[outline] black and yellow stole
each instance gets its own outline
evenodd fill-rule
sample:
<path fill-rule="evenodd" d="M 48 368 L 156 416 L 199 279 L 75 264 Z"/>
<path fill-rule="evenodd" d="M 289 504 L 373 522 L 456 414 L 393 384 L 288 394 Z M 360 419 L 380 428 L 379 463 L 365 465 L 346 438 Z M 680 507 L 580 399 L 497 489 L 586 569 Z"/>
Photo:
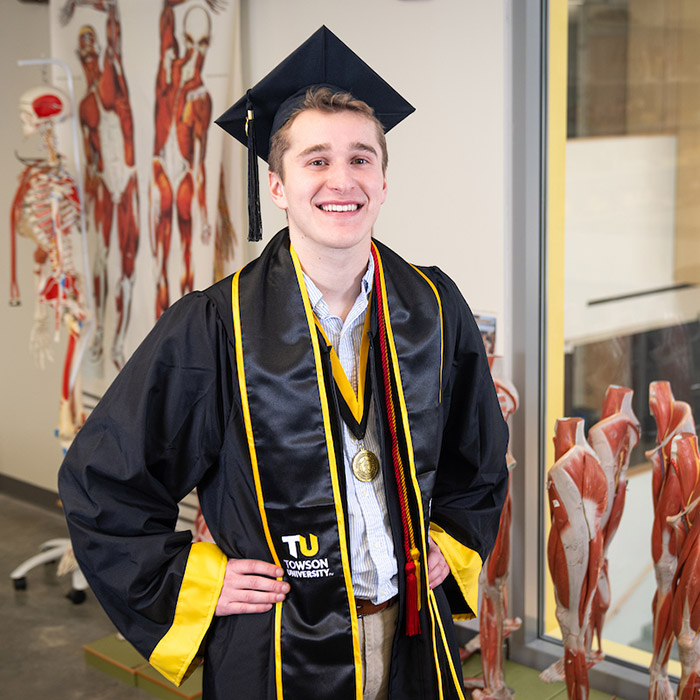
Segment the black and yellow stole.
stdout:
<path fill-rule="evenodd" d="M 275 610 L 275 649 L 277 697 L 314 697 L 323 683 L 325 697 L 335 692 L 338 698 L 362 698 L 362 675 L 355 603 L 352 589 L 344 495 L 344 470 L 337 435 L 339 425 L 333 402 L 328 354 L 320 344 L 300 267 L 285 230 L 276 235 L 259 258 L 234 276 L 232 287 L 237 366 L 243 412 L 260 513 L 272 559 L 285 570 L 292 591 Z M 442 324 L 439 297 L 425 277 L 382 246 L 374 246 L 384 298 L 387 331 L 386 342 L 405 477 L 421 560 L 426 536 L 423 513 L 428 508 L 420 494 L 421 483 L 431 483 L 439 447 L 437 418 L 442 368 Z M 390 453 L 383 458 L 388 498 L 397 498 Z M 427 572 L 422 567 L 420 587 L 425 598 Z M 398 287 L 391 281 L 395 275 L 401 277 Z M 402 553 L 397 544 L 397 558 L 401 563 Z"/>

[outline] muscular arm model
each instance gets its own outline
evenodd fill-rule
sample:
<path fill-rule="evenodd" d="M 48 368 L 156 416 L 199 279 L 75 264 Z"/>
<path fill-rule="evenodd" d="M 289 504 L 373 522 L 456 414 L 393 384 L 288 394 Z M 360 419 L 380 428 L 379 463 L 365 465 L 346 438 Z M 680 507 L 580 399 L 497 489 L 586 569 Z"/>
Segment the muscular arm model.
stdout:
<path fill-rule="evenodd" d="M 606 477 L 608 498 L 607 505 L 602 517 L 601 526 L 603 534 L 603 561 L 598 585 L 592 604 L 587 641 L 587 654 L 589 662 L 602 659 L 602 630 L 605 616 L 610 604 L 610 591 L 607 554 L 611 542 L 618 528 L 624 509 L 627 483 L 626 476 L 631 452 L 639 442 L 640 430 L 638 421 L 632 409 L 633 390 L 615 385 L 608 387 L 602 409 L 601 420 L 590 428 L 588 438 L 589 442 L 596 453 Z M 598 638 L 598 652 L 594 655 L 592 651 L 593 635 Z"/>
<path fill-rule="evenodd" d="M 673 594 L 671 615 L 673 632 L 677 639 L 682 672 L 677 697 L 681 700 L 692 700 L 697 697 L 700 684 L 700 519 L 700 459 L 697 436 L 689 433 L 674 436 L 671 445 L 671 460 L 680 478 L 684 502 L 688 504 L 679 514 L 668 520 L 675 528 L 678 557 L 678 564 L 673 586 Z"/>
<path fill-rule="evenodd" d="M 507 619 L 507 582 L 509 571 L 511 534 L 512 506 L 509 475 L 508 490 L 499 525 L 499 530 L 494 548 L 484 564 L 479 579 L 481 598 L 479 636 L 472 647 L 481 649 L 484 690 L 477 689 L 472 692 L 473 700 L 510 700 L 513 696 L 512 691 L 507 687 L 503 671 L 503 639 L 509 634 L 520 627 L 521 619 Z M 495 378 L 494 383 L 504 417 L 506 420 L 518 409 L 519 399 L 517 391 L 511 383 Z M 510 472 L 515 466 L 515 461 L 508 452 L 507 457 Z M 465 681 L 465 687 L 474 687 L 470 681 Z"/>

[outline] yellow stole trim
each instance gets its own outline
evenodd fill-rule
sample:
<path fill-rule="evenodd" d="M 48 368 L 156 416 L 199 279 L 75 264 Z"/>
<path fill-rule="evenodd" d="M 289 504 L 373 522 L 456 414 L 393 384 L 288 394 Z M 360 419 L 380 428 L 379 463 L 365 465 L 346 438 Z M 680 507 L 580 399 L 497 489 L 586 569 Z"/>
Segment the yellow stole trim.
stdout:
<path fill-rule="evenodd" d="M 172 625 L 156 646 L 150 656 L 149 663 L 172 683 L 179 686 L 195 669 L 201 660 L 197 656 L 203 640 L 212 620 L 223 584 L 227 561 L 227 557 L 215 544 L 202 542 L 192 544 L 181 584 Z"/>
<path fill-rule="evenodd" d="M 366 311 L 360 350 L 358 385 L 358 390 L 356 394 L 344 370 L 336 352 L 329 340 L 317 317 L 314 314 L 314 321 L 321 334 L 330 350 L 330 355 L 333 377 L 343 398 L 358 424 L 362 422 L 364 406 L 366 376 L 368 363 L 369 343 L 370 311 L 369 306 Z"/>
<path fill-rule="evenodd" d="M 449 666 L 453 683 L 458 693 L 460 700 L 465 700 L 459 677 L 454 666 L 452 658 L 442 622 L 439 612 L 436 599 L 432 589 L 429 593 L 429 606 L 431 610 L 431 617 L 434 623 L 436 620 L 443 645 L 443 649 Z M 440 690 L 440 696 L 442 699 L 442 690 Z"/>
<path fill-rule="evenodd" d="M 439 618 L 439 612 L 433 609 L 433 602 L 434 596 L 432 590 L 429 590 L 428 595 L 428 609 L 433 632 L 432 637 L 432 644 L 435 670 L 436 670 L 438 694 L 438 700 L 444 700 L 442 680 L 442 674 L 441 670 L 436 636 L 435 632 L 436 626 L 435 618 Z"/>
<path fill-rule="evenodd" d="M 470 619 L 476 616 L 476 612 L 478 608 L 478 580 L 483 564 L 479 554 L 462 544 L 447 533 L 442 527 L 430 522 L 430 534 L 442 552 L 466 602 L 472 611 L 473 615 L 460 615 L 459 619 Z"/>
<path fill-rule="evenodd" d="M 332 431 L 328 406 L 328 401 L 323 374 L 318 338 L 315 328 L 315 318 L 311 306 L 299 259 L 293 247 L 290 242 L 290 252 L 302 298 L 313 350 L 326 437 L 331 479 L 337 519 L 341 557 L 346 590 L 348 595 L 352 631 L 355 671 L 356 700 L 362 700 L 363 696 L 362 665 L 356 605 L 353 590 L 349 555 L 346 544 L 347 538 L 346 529 L 338 479 L 338 470 L 333 442 Z"/>
<path fill-rule="evenodd" d="M 240 269 L 234 276 L 232 282 L 232 312 L 234 327 L 236 361 L 243 416 L 257 498 L 258 506 L 265 535 L 271 555 L 276 565 L 281 568 L 280 559 L 275 549 L 267 520 L 261 484 L 248 398 L 243 353 L 239 298 L 238 288 L 240 273 Z M 275 673 L 277 693 L 277 697 L 281 700 L 283 695 L 281 647 L 281 618 L 283 602 L 275 603 L 275 636 L 274 640 L 275 656 Z"/>

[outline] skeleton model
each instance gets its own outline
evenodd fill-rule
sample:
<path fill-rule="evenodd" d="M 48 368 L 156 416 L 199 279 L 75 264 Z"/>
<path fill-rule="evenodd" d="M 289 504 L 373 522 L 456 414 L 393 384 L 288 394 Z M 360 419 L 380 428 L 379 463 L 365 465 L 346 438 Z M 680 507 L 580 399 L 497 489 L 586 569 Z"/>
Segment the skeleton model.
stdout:
<path fill-rule="evenodd" d="M 112 349 L 112 361 L 119 370 L 124 364 L 124 340 L 129 325 L 134 281 L 135 263 L 139 239 L 139 211 L 138 186 L 134 148 L 134 125 L 121 51 L 121 29 L 117 0 L 68 0 L 61 11 L 61 20 L 65 25 L 71 20 L 76 6 L 84 6 L 106 13 L 106 47 L 101 67 L 99 45 L 95 29 L 88 24 L 79 28 L 78 55 L 86 77 L 87 89 L 80 103 L 79 111 L 86 161 L 85 188 L 86 211 L 90 225 L 98 235 L 93 265 L 93 278 L 96 312 L 96 327 L 90 354 L 93 361 L 100 361 L 103 354 L 105 313 L 108 284 L 107 265 L 113 225 L 117 231 L 121 262 L 120 274 L 116 287 L 116 326 Z"/>
<path fill-rule="evenodd" d="M 483 687 L 483 690 L 476 688 L 472 693 L 473 700 L 508 700 L 513 697 L 512 691 L 506 686 L 503 670 L 503 639 L 519 628 L 522 622 L 519 618 L 507 618 L 507 579 L 509 574 L 512 509 L 509 478 L 508 490 L 500 520 L 498 535 L 492 552 L 485 562 L 480 575 L 479 583 L 481 598 L 479 618 L 480 622 L 480 633 L 469 642 L 461 654 L 463 660 L 477 650 L 481 649 L 483 679 L 465 679 L 466 688 Z M 519 400 L 517 389 L 509 382 L 496 378 L 494 382 L 504 418 L 507 420 L 518 408 Z M 507 457 L 509 471 L 515 467 L 515 461 L 509 451 Z"/>
<path fill-rule="evenodd" d="M 669 383 L 664 381 L 650 383 L 650 408 L 657 425 L 657 448 L 645 454 L 652 464 L 652 488 L 654 515 L 651 544 L 657 587 L 652 605 L 653 619 L 653 654 L 650 669 L 649 700 L 669 700 L 675 696 L 668 677 L 667 665 L 673 642 L 673 622 L 672 617 L 673 583 L 678 564 L 678 549 L 675 530 L 668 519 L 683 511 L 691 497 L 687 476 L 678 472 L 679 464 L 672 459 L 673 438 L 684 433 L 695 434 L 695 429 L 691 409 L 687 403 L 675 400 Z"/>
<path fill-rule="evenodd" d="M 210 233 L 206 203 L 206 179 L 205 158 L 212 105 L 211 98 L 202 78 L 202 69 L 211 39 L 211 21 L 208 13 L 203 7 L 195 6 L 188 9 L 183 19 L 184 49 L 182 56 L 176 36 L 174 7 L 188 0 L 164 0 L 160 20 L 160 59 L 156 78 L 155 127 L 152 180 L 149 191 L 149 219 L 152 249 L 158 269 L 156 292 L 156 317 L 160 316 L 170 303 L 168 276 L 168 266 L 174 211 L 177 218 L 182 254 L 181 295 L 193 290 L 194 272 L 192 266 L 192 243 L 193 229 L 200 228 L 203 243 L 209 243 Z M 216 11 L 223 6 L 221 0 L 205 0 L 209 8 Z M 195 198 L 197 206 L 193 208 Z"/>
<path fill-rule="evenodd" d="M 51 334 L 58 342 L 61 322 L 69 334 L 63 374 L 57 434 L 65 449 L 85 420 L 79 380 L 71 386 L 71 377 L 81 333 L 81 327 L 86 315 L 81 290 L 81 281 L 73 259 L 73 233 L 79 229 L 80 201 L 74 181 L 65 169 L 56 148 L 54 124 L 70 116 L 70 104 L 67 96 L 55 88 L 39 87 L 28 90 L 20 97 L 20 112 L 25 136 L 38 132 L 42 135 L 47 157 L 26 163 L 12 204 L 11 219 L 12 249 L 10 303 L 18 306 L 20 299 L 16 270 L 16 235 L 28 238 L 35 244 L 34 265 L 37 299 L 30 343 L 31 350 L 42 368 L 52 357 L 50 346 Z"/>
<path fill-rule="evenodd" d="M 700 685 L 700 603 L 698 592 L 700 577 L 700 457 L 697 437 L 689 432 L 674 436 L 671 445 L 671 461 L 680 478 L 684 501 L 690 491 L 690 503 L 677 515 L 669 519 L 675 530 L 678 556 L 678 563 L 673 585 L 673 595 L 671 616 L 673 632 L 677 639 L 682 672 L 677 697 L 681 700 L 692 700 L 698 697 Z"/>
<path fill-rule="evenodd" d="M 610 591 L 607 554 L 611 542 L 619 526 L 625 503 L 627 479 L 626 475 L 629 464 L 631 452 L 640 441 L 640 427 L 632 408 L 633 390 L 615 385 L 608 387 L 602 409 L 601 420 L 589 429 L 588 440 L 599 459 L 607 480 L 607 506 L 602 516 L 601 525 L 603 536 L 603 561 L 599 580 L 592 604 L 589 626 L 586 643 L 589 664 L 602 660 L 602 630 L 605 616 L 610 604 Z M 594 634 L 598 641 L 598 651 L 594 654 L 592 647 Z"/>
<path fill-rule="evenodd" d="M 602 520 L 608 506 L 608 486 L 606 476 L 595 453 L 585 440 L 583 429 L 583 418 L 565 418 L 557 421 L 555 432 L 555 463 L 549 472 L 547 484 L 551 518 L 551 528 L 548 543 L 548 563 L 554 586 L 557 619 L 561 628 L 564 647 L 564 669 L 568 698 L 582 700 L 589 698 L 588 663 L 586 656 L 586 635 L 588 630 L 591 606 L 598 584 L 603 558 L 603 541 Z"/>

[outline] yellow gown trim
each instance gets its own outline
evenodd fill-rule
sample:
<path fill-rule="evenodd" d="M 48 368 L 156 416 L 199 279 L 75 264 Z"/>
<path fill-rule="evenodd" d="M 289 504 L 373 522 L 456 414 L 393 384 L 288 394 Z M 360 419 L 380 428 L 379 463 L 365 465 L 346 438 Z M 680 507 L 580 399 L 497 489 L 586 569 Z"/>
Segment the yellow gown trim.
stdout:
<path fill-rule="evenodd" d="M 444 555 L 451 572 L 457 583 L 464 598 L 472 613 L 464 615 L 454 616 L 459 619 L 470 619 L 476 616 L 476 612 L 478 608 L 478 580 L 483 564 L 480 555 L 453 538 L 438 525 L 430 523 L 430 534 Z"/>
<path fill-rule="evenodd" d="M 225 554 L 213 543 L 200 542 L 192 544 L 179 593 L 172 625 L 156 646 L 149 659 L 149 663 L 175 685 L 180 685 L 194 670 L 201 661 L 198 654 L 203 640 L 212 620 L 223 584 L 227 560 Z"/>

